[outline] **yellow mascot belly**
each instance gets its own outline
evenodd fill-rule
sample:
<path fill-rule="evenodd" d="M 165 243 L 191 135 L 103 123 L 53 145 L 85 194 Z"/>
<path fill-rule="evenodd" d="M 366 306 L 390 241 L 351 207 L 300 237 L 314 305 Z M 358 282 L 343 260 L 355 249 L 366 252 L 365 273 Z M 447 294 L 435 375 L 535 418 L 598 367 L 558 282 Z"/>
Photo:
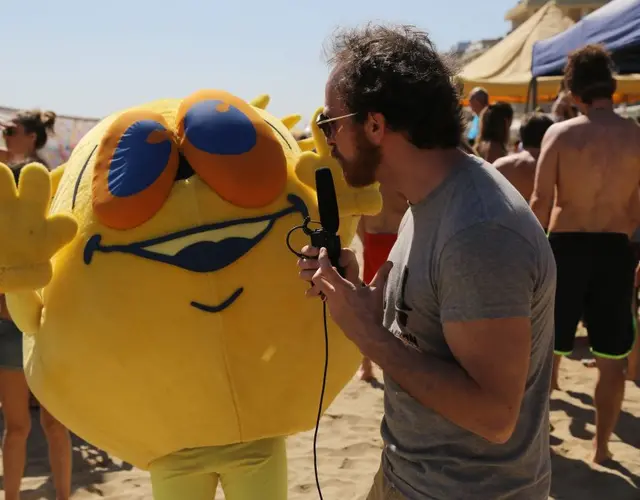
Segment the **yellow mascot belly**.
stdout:
<path fill-rule="evenodd" d="M 347 186 L 321 135 L 314 127 L 314 151 L 303 151 L 288 129 L 296 119 L 278 120 L 264 110 L 267 98 L 248 103 L 224 91 L 205 90 L 183 99 L 157 101 L 110 116 L 97 125 L 78 145 L 55 184 L 47 217 L 25 198 L 35 198 L 44 174 L 37 165 L 24 168 L 16 201 L 1 201 L 0 233 L 13 239 L 11 248 L 0 251 L 0 291 L 7 291 L 9 306 L 18 327 L 25 333 L 25 372 L 34 394 L 51 413 L 82 438 L 139 467 L 148 469 L 153 461 L 188 449 L 214 449 L 289 435 L 315 426 L 325 358 L 322 310 L 318 302 L 304 299 L 306 285 L 298 279 L 294 257 L 284 244 L 287 233 L 308 215 L 317 221 L 318 213 L 313 180 L 316 167 L 331 166 L 341 214 L 341 238 L 345 246 L 352 240 L 358 215 L 378 213 L 382 205 L 376 186 L 358 190 Z M 354 374 L 361 356 L 333 323 L 329 323 L 329 365 L 325 397 L 325 409 Z M 306 235 L 293 236 L 294 248 L 308 243 Z M 7 180 L 3 166 L 0 185 Z"/>

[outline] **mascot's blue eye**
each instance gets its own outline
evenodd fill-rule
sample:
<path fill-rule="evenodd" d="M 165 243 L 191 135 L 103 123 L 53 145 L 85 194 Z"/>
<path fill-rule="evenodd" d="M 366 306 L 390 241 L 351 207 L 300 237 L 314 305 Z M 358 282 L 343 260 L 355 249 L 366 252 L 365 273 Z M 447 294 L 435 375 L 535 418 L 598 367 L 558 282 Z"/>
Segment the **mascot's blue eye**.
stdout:
<path fill-rule="evenodd" d="M 257 144 L 257 131 L 250 118 L 237 108 L 219 100 L 205 100 L 193 104 L 184 116 L 184 129 L 186 138 L 195 147 L 204 152 L 215 155 L 239 155 L 249 152 Z"/>
<path fill-rule="evenodd" d="M 122 134 L 113 153 L 109 166 L 108 179 L 108 190 L 115 197 L 128 197 L 139 193 L 150 187 L 166 169 L 172 154 L 172 145 L 171 136 L 164 125 L 153 120 L 142 120 L 132 123 Z"/>

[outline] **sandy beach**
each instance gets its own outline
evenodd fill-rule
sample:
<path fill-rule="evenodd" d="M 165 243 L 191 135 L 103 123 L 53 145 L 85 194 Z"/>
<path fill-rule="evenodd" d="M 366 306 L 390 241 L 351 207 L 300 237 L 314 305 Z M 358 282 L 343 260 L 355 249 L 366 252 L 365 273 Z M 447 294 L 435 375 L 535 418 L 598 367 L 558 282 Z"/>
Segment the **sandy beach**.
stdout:
<path fill-rule="evenodd" d="M 577 343 L 573 359 L 566 359 L 561 366 L 560 389 L 553 394 L 551 406 L 553 478 L 551 499 L 560 500 L 638 500 L 640 495 L 640 384 L 628 382 L 621 416 L 611 446 L 615 461 L 605 467 L 592 465 L 590 461 L 594 428 L 593 390 L 597 373 L 595 369 L 584 367 L 580 360 L 590 355 L 582 337 Z M 382 374 L 377 370 L 378 383 L 370 384 L 353 379 L 323 416 L 318 439 L 319 473 L 325 500 L 364 500 L 379 464 L 381 448 L 379 429 L 383 408 Z M 129 466 L 77 438 L 74 438 L 73 499 L 152 499 L 148 473 Z M 288 439 L 290 500 L 310 500 L 318 497 L 315 484 L 312 449 L 313 431 L 294 436 Z M 33 428 L 28 447 L 29 460 L 23 484 L 24 500 L 54 499 L 53 490 L 49 477 L 46 442 L 38 421 L 38 410 L 32 410 Z M 309 379 L 309 389 L 320 388 L 320 373 L 317 381 Z M 225 498 L 219 490 L 217 498 Z"/>
<path fill-rule="evenodd" d="M 594 426 L 594 413 L 591 398 L 596 371 L 582 366 L 579 351 L 576 360 L 565 360 L 561 373 L 562 392 L 555 392 L 551 404 L 553 475 L 552 498 L 558 500 L 593 500 L 607 498 L 619 500 L 640 499 L 640 385 L 628 381 L 623 411 L 611 447 L 616 461 L 606 467 L 592 466 L 589 462 Z M 318 443 L 320 481 L 325 499 L 361 500 L 365 498 L 379 462 L 381 447 L 379 424 L 383 409 L 383 393 L 381 384 L 367 384 L 354 378 L 322 418 Z M 151 499 L 151 489 L 147 473 L 129 466 L 74 437 L 74 499 Z M 312 454 L 313 431 L 290 437 L 288 442 L 290 491 L 290 500 L 317 499 Z M 38 422 L 38 411 L 33 409 L 33 429 L 29 442 L 29 462 L 23 483 L 24 500 L 53 499 L 53 491 L 49 476 L 46 442 Z M 220 490 L 217 498 L 224 498 Z"/>

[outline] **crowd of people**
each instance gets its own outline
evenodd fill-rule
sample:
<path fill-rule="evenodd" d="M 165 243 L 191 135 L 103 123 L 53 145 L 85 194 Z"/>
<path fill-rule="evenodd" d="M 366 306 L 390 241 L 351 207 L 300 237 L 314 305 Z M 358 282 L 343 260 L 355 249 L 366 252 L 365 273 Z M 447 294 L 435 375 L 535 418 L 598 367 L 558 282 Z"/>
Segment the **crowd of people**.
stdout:
<path fill-rule="evenodd" d="M 381 428 L 385 448 L 368 500 L 415 498 L 468 498 L 463 486 L 473 484 L 475 498 L 547 499 L 550 487 L 549 394 L 557 388 L 560 357 L 571 353 L 579 321 L 586 327 L 599 376 L 595 391 L 596 429 L 594 461 L 600 463 L 611 457 L 608 444 L 623 403 L 625 378 L 636 375 L 634 311 L 639 253 L 630 238 L 640 225 L 640 126 L 614 113 L 615 82 L 610 56 L 603 48 L 589 45 L 569 55 L 563 88 L 550 115 L 537 111 L 522 119 L 517 146 L 511 152 L 510 133 L 515 111 L 508 103 L 494 102 L 483 88 L 475 88 L 468 97 L 473 119 L 466 129 L 452 73 L 425 34 L 412 28 L 369 26 L 335 35 L 322 129 L 350 185 L 357 187 L 379 182 L 385 208 L 377 217 L 363 217 L 357 230 L 363 245 L 364 282 L 354 253 L 343 249 L 344 278 L 333 269 L 324 250 L 306 247 L 298 264 L 301 278 L 314 284 L 309 293 L 324 299 L 335 322 L 363 353 L 360 379 L 374 380 L 373 364 L 380 366 L 385 378 L 385 411 Z M 30 394 L 23 372 L 21 334 L 12 322 L 3 298 L 0 302 L 0 400 L 4 417 L 3 454 L 5 499 L 18 500 L 30 422 Z M 12 166 L 17 180 L 21 166 L 36 160 L 55 122 L 55 113 L 22 112 L 1 126 L 6 146 L 0 160 Z M 58 500 L 70 497 L 71 457 L 69 432 L 44 409 L 40 408 Z"/>
<path fill-rule="evenodd" d="M 606 52 L 597 47 L 587 47 L 573 58 L 567 67 L 563 86 L 549 114 L 538 112 L 527 115 L 520 126 L 519 150 L 509 154 L 505 150 L 506 140 L 494 131 L 512 127 L 508 112 L 495 119 L 496 109 L 508 107 L 506 103 L 488 104 L 489 97 L 484 89 L 474 89 L 468 97 L 479 124 L 478 140 L 490 143 L 475 151 L 500 171 L 530 204 L 549 235 L 559 272 L 556 306 L 556 353 L 551 390 L 560 389 L 558 378 L 560 358 L 572 353 L 574 335 L 579 322 L 585 325 L 594 358 L 584 364 L 599 368 L 599 378 L 594 399 L 598 416 L 595 459 L 598 463 L 609 457 L 608 442 L 622 405 L 625 378 L 634 381 L 638 373 L 640 346 L 633 344 L 636 336 L 638 283 L 640 279 L 638 231 L 640 222 L 637 217 L 638 191 L 636 184 L 638 123 L 615 114 L 611 100 L 616 87 L 612 76 L 612 63 Z M 575 85 L 586 97 L 582 99 L 568 85 Z M 467 140 L 474 142 L 475 130 L 471 127 Z M 485 127 L 492 131 L 482 134 Z"/>

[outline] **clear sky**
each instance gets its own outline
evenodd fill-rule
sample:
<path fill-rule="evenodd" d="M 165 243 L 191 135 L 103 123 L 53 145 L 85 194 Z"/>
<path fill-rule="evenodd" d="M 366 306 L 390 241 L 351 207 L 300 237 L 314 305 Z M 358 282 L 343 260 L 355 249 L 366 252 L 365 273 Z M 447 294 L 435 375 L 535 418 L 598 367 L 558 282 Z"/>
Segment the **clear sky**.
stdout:
<path fill-rule="evenodd" d="M 264 92 L 272 95 L 269 110 L 279 115 L 298 113 L 307 119 L 323 101 L 323 89 L 328 70 L 322 55 L 322 45 L 336 27 L 357 25 L 369 21 L 382 21 L 412 24 L 428 31 L 439 49 L 446 50 L 459 41 L 498 37 L 510 29 L 503 15 L 518 0 L 324 0 L 320 1 L 300 0 L 178 0 L 174 2 L 163 0 L 33 0 L 3 2 L 0 33 L 2 73 L 0 80 L 0 105 L 22 108 L 39 107 L 53 110 L 59 114 L 98 117 L 137 104 L 163 97 L 182 97 L 200 88 L 222 88 L 248 100 Z"/>

